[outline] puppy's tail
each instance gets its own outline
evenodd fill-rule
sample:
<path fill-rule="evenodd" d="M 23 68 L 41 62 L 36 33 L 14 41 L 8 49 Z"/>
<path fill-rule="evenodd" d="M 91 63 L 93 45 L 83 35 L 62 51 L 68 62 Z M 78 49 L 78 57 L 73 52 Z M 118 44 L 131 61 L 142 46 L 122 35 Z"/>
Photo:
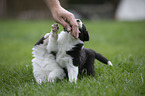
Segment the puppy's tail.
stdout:
<path fill-rule="evenodd" d="M 106 58 L 99 53 L 98 53 L 94 51 L 95 55 L 95 58 L 101 62 L 105 63 L 105 64 L 113 66 L 111 62 Z"/>

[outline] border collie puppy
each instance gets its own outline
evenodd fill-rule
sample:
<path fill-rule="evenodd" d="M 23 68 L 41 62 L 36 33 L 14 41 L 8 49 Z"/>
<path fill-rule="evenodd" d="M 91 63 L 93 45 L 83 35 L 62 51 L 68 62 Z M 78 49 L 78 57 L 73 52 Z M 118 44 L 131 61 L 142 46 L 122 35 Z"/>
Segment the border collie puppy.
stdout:
<path fill-rule="evenodd" d="M 43 82 L 54 82 L 54 80 L 59 79 L 63 79 L 65 77 L 65 73 L 63 69 L 58 65 L 56 61 L 55 54 L 57 51 L 57 49 L 58 51 L 57 46 L 58 30 L 59 28 L 57 24 L 55 24 L 51 26 L 51 32 L 46 34 L 46 35 L 39 40 L 32 49 L 33 51 L 32 53 L 34 58 L 32 59 L 33 71 L 34 76 L 36 80 L 36 83 L 37 81 L 40 85 Z"/>
<path fill-rule="evenodd" d="M 88 49 L 83 47 L 84 43 L 84 41 L 89 41 L 89 35 L 88 30 L 87 32 L 85 25 L 81 22 L 82 21 L 78 19 L 76 20 L 79 26 L 80 33 L 79 34 L 79 38 L 77 39 L 74 38 L 71 33 L 66 31 L 66 30 L 60 32 L 58 39 L 58 51 L 56 55 L 56 60 L 63 69 L 64 67 L 67 71 L 68 77 L 70 82 L 75 82 L 76 84 L 78 73 L 82 73 L 83 70 L 86 70 L 88 75 L 90 75 L 94 76 L 95 72 L 94 67 L 94 63 L 95 59 L 97 59 L 102 62 L 108 65 L 111 65 L 112 67 L 112 63 L 100 54 L 91 49 Z"/>

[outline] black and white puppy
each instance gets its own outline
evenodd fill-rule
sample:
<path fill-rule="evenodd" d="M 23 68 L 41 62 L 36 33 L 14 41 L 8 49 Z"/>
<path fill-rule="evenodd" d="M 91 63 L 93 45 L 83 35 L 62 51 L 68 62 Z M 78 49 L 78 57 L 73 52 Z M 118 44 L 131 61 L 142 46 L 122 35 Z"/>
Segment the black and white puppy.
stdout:
<path fill-rule="evenodd" d="M 51 32 L 46 34 L 46 35 L 39 40 L 32 49 L 33 51 L 32 53 L 34 58 L 32 59 L 33 71 L 34 76 L 37 83 L 38 82 L 40 85 L 43 82 L 53 82 L 57 79 L 63 79 L 66 75 L 62 67 L 60 67 L 56 61 L 56 57 L 55 57 L 54 53 L 56 53 L 58 49 L 57 44 L 58 32 L 58 28 L 59 28 L 57 24 L 53 24 L 51 27 Z"/>
<path fill-rule="evenodd" d="M 80 38 L 76 39 L 72 36 L 71 32 L 63 31 L 59 34 L 58 41 L 58 51 L 56 56 L 56 60 L 57 62 L 61 67 L 66 69 L 68 73 L 68 77 L 70 82 L 75 82 L 76 84 L 78 73 L 83 73 L 81 72 L 85 69 L 86 70 L 88 75 L 90 75 L 94 76 L 95 72 L 94 67 L 94 63 L 95 59 L 97 59 L 102 62 L 108 65 L 111 65 L 112 67 L 112 63 L 100 54 L 91 49 L 88 49 L 83 47 L 84 43 L 84 41 L 89 41 L 89 35 L 88 30 L 87 32 L 85 25 L 80 21 L 82 20 L 77 19 L 77 24 L 78 22 L 80 32 L 79 37 Z"/>

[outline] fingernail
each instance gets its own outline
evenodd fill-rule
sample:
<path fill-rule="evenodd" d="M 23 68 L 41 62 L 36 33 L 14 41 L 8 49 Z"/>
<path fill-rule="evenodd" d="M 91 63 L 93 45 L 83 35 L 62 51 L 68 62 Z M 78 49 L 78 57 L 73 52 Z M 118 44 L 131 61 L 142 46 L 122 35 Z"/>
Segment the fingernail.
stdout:
<path fill-rule="evenodd" d="M 71 27 L 70 29 L 68 26 L 67 31 L 71 31 Z"/>
<path fill-rule="evenodd" d="M 75 37 L 78 38 L 80 36 L 78 35 Z"/>

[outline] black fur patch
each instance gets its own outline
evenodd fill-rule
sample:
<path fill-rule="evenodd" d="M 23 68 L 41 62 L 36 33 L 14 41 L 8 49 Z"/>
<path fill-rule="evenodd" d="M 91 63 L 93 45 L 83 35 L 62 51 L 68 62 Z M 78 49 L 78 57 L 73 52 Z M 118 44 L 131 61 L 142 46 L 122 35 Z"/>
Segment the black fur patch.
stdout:
<path fill-rule="evenodd" d="M 38 45 L 43 44 L 43 42 L 45 39 L 43 36 L 35 45 L 35 46 Z"/>
<path fill-rule="evenodd" d="M 79 68 L 79 73 L 83 73 L 84 71 L 82 70 L 85 70 L 88 75 L 90 75 L 94 76 L 95 74 L 95 70 L 94 65 L 95 59 L 96 59 L 106 64 L 107 64 L 108 60 L 108 59 L 105 58 L 105 57 L 91 49 L 86 48 L 82 48 L 82 46 L 85 44 L 80 43 L 78 44 L 76 44 L 75 47 L 74 47 L 70 50 L 65 52 L 67 53 L 67 54 L 71 56 L 73 60 L 73 64 L 74 66 L 78 66 Z M 79 29 L 81 33 L 79 35 L 80 40 L 84 42 L 85 41 L 89 41 L 89 34 L 87 30 L 86 29 L 85 25 L 83 24 L 82 23 L 82 28 L 79 28 Z"/>
<path fill-rule="evenodd" d="M 102 63 L 107 64 L 109 60 L 100 54 L 101 53 L 94 52 L 95 54 L 95 58 L 101 62 L 104 62 Z"/>
<path fill-rule="evenodd" d="M 51 54 L 54 54 L 52 55 L 56 56 L 56 52 L 52 51 Z"/>
<path fill-rule="evenodd" d="M 89 41 L 89 34 L 87 30 L 86 29 L 85 25 L 83 24 L 82 23 L 82 28 L 79 28 L 79 30 L 81 33 L 79 35 L 80 40 L 85 41 Z"/>
<path fill-rule="evenodd" d="M 94 76 L 95 74 L 94 66 L 95 56 L 94 51 L 93 53 L 91 49 L 83 48 L 81 52 L 81 58 L 80 69 L 79 67 L 80 74 L 85 68 L 86 70 L 88 75 L 90 75 Z"/>
<path fill-rule="evenodd" d="M 66 74 L 66 78 L 70 78 L 68 76 L 68 70 L 65 68 L 63 68 L 63 69 Z"/>
<path fill-rule="evenodd" d="M 105 58 L 105 57 L 91 49 L 86 48 L 82 48 L 83 44 L 79 43 L 80 44 L 76 44 L 75 47 L 72 48 L 72 50 L 65 52 L 73 58 L 73 65 L 75 66 L 79 66 L 79 73 L 83 73 L 83 70 L 86 69 L 87 74 L 90 75 L 94 76 L 95 74 L 94 65 L 95 59 L 96 59 L 106 64 L 107 64 L 108 60 L 108 59 Z"/>
<path fill-rule="evenodd" d="M 72 48 L 72 50 L 65 52 L 73 58 L 73 65 L 75 66 L 79 66 L 80 62 L 80 51 L 83 45 L 82 43 L 78 43 L 80 44 L 76 44 L 75 47 Z"/>

